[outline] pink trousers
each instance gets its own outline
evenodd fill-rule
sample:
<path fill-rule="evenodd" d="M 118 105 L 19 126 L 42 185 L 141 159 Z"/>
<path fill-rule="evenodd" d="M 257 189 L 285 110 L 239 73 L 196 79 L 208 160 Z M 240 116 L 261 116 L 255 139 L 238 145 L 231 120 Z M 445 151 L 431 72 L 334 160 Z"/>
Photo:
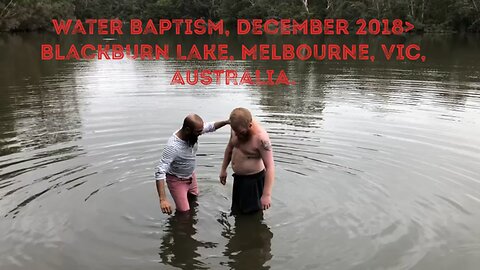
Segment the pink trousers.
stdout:
<path fill-rule="evenodd" d="M 170 192 L 175 202 L 177 211 L 186 211 L 190 210 L 190 207 L 188 199 L 188 194 L 198 196 L 199 192 L 198 193 L 198 188 L 197 181 L 195 173 L 193 173 L 192 177 L 188 179 L 181 179 L 173 175 L 167 174 L 166 178 L 166 182 Z"/>

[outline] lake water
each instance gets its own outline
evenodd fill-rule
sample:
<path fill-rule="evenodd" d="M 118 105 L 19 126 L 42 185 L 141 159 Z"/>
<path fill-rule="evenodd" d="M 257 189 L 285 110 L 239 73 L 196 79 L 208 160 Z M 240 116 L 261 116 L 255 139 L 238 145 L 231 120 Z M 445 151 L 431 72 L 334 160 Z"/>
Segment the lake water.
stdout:
<path fill-rule="evenodd" d="M 197 62 L 161 61 L 40 61 L 40 43 L 88 42 L 82 38 L 64 39 L 49 35 L 32 34 L 0 35 L 0 269 L 97 269 L 436 269 L 477 269 L 480 264 L 480 36 L 414 36 L 402 41 L 421 44 L 427 62 L 372 62 L 270 61 Z M 228 127 L 199 138 L 197 170 L 200 193 L 197 204 L 188 216 L 168 216 L 161 213 L 152 174 L 166 142 L 188 113 L 196 112 L 207 121 L 226 119 L 232 109 L 239 106 L 249 108 L 271 136 L 276 164 L 276 177 L 271 208 L 262 216 L 235 218 L 229 216 L 232 182 L 230 175 L 226 187 L 219 184 L 218 176 L 229 133 Z M 296 85 L 280 87 L 258 86 L 171 86 L 173 71 L 204 67 L 223 69 L 283 69 Z M 229 40 L 232 48 L 241 43 L 281 42 L 280 37 L 254 38 Z M 168 43 L 191 42 L 178 37 L 164 37 Z M 214 37 L 194 39 L 199 43 L 218 42 Z M 122 37 L 122 42 L 139 42 L 139 37 Z M 372 38 L 373 45 L 384 41 Z"/>

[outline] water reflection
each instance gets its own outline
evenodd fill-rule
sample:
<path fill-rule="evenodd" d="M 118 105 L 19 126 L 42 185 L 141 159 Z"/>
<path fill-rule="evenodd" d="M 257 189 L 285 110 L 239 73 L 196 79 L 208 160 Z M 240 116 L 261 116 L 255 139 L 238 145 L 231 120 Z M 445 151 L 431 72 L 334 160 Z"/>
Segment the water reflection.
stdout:
<path fill-rule="evenodd" d="M 198 203 L 192 200 L 190 204 L 192 208 L 187 213 L 177 212 L 168 218 L 167 224 L 162 238 L 162 242 L 159 253 L 162 263 L 185 269 L 209 269 L 201 260 L 198 251 L 199 247 L 210 248 L 216 246 L 216 244 L 211 242 L 203 242 L 194 238 L 197 231 L 195 227 L 198 221 L 197 215 L 198 209 Z"/>
<path fill-rule="evenodd" d="M 239 42 L 251 45 L 258 43 L 271 43 L 279 45 L 283 43 L 299 44 L 328 43 L 346 44 L 357 43 L 369 43 L 372 53 L 377 56 L 376 62 L 348 61 L 246 61 L 239 63 L 243 68 L 264 70 L 266 69 L 285 70 L 290 80 L 296 81 L 295 85 L 279 87 L 260 86 L 256 91 L 251 91 L 251 95 L 260 97 L 259 103 L 265 111 L 273 113 L 269 120 L 275 120 L 296 126 L 314 127 L 320 123 L 304 116 L 316 116 L 320 118 L 326 105 L 325 100 L 344 101 L 356 106 L 370 106 L 379 111 L 384 111 L 386 106 L 393 104 L 406 105 L 419 105 L 434 102 L 449 109 L 460 110 L 466 105 L 469 97 L 478 97 L 480 73 L 476 67 L 475 58 L 468 52 L 473 47 L 478 47 L 473 36 L 459 37 L 461 43 L 450 37 L 440 40 L 436 35 L 430 36 L 386 37 L 331 37 L 322 39 L 281 37 L 260 37 L 254 41 L 245 37 L 238 37 Z M 405 61 L 386 61 L 382 55 L 381 44 L 420 44 L 422 51 L 428 58 L 428 63 Z"/>
<path fill-rule="evenodd" d="M 273 234 L 267 225 L 263 223 L 263 213 L 261 212 L 251 215 L 241 215 L 235 216 L 235 222 L 233 228 L 229 223 L 226 214 L 222 213 L 222 217 L 219 221 L 223 226 L 222 236 L 229 240 L 223 253 L 229 260 L 227 264 L 232 269 L 238 270 L 241 269 L 271 269 L 267 264 L 272 258 L 271 247 L 271 241 L 273 237 Z"/>
<path fill-rule="evenodd" d="M 27 149 L 41 149 L 47 146 L 80 139 L 81 119 L 79 109 L 79 104 L 74 73 L 74 69 L 69 68 L 69 63 L 62 61 L 54 61 L 48 62 L 40 60 L 38 49 L 42 42 L 52 42 L 51 38 L 40 35 L 2 35 L 0 45 L 0 57 L 2 61 L 0 68 L 0 83 L 2 87 L 0 94 L 0 155 L 12 153 Z"/>
<path fill-rule="evenodd" d="M 80 261 L 83 268 L 101 269 L 128 268 L 156 269 L 161 268 L 204 269 L 208 268 L 265 269 L 327 268 L 332 269 L 447 269 L 477 269 L 480 203 L 478 175 L 480 126 L 478 120 L 480 97 L 479 39 L 417 37 L 411 40 L 393 41 L 421 43 L 428 58 L 428 63 L 397 62 L 233 61 L 100 61 L 44 62 L 37 60 L 41 42 L 103 43 L 102 37 L 57 37 L 46 34 L 0 35 L 0 195 L 0 244 L 0 269 L 33 269 L 29 266 L 53 258 L 63 264 L 52 264 L 38 269 L 76 268 Z M 216 179 L 228 136 L 228 128 L 204 138 L 199 166 L 204 174 L 202 208 L 194 207 L 189 215 L 168 217 L 161 214 L 157 204 L 151 207 L 151 199 L 158 200 L 151 184 L 151 166 L 158 161 L 159 151 L 186 114 L 196 111 L 206 119 L 215 120 L 239 106 L 248 107 L 269 133 L 275 148 L 277 175 L 274 194 L 275 206 L 268 213 L 268 228 L 259 216 L 234 220 L 224 214 L 217 223 L 216 216 L 231 194 Z M 284 69 L 296 85 L 279 87 L 259 86 L 169 86 L 173 71 L 205 67 L 223 69 Z M 179 37 L 125 36 L 111 42 L 130 43 L 150 42 L 155 43 L 222 43 L 214 37 L 183 40 Z M 243 37 L 237 41 L 227 40 L 236 56 L 240 44 L 328 42 L 280 37 L 260 38 Z M 135 213 L 123 221 L 117 220 L 126 213 Z M 48 246 L 63 251 L 57 254 L 49 252 Z M 167 224 L 159 230 L 157 224 Z"/>

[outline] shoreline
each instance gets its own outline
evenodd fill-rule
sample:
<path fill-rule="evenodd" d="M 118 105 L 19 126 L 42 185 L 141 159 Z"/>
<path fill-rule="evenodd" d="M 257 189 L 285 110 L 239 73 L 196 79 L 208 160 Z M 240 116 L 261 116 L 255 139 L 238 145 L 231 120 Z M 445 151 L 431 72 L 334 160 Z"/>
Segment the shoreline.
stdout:
<path fill-rule="evenodd" d="M 424 24 L 420 25 L 416 24 L 412 24 L 416 27 L 409 32 L 396 35 L 399 36 L 409 34 L 480 34 L 479 30 L 477 31 L 457 30 L 445 27 L 438 24 Z M 31 29 L 9 30 L 1 30 L 0 28 L 0 33 L 55 33 L 55 28 L 52 26 L 48 28 Z M 221 19 L 222 26 L 225 26 L 225 30 L 229 30 L 233 33 L 237 28 L 235 24 L 226 22 L 224 19 Z M 345 35 L 354 35 L 355 31 L 359 28 L 351 22 L 346 30 L 351 32 Z M 307 34 L 288 34 L 287 36 L 340 36 L 340 34 L 327 35 Z M 279 34 L 269 34 L 264 31 L 261 35 L 280 36 L 284 36 Z M 124 25 L 130 25 L 130 21 L 118 20 Z M 388 36 L 383 34 L 372 35 L 369 34 L 369 36 Z M 147 22 L 153 19 L 149 19 L 147 20 L 140 20 Z M 70 20 L 75 20 L 73 19 L 64 19 L 65 21 Z M 217 21 L 213 20 L 212 23 L 218 23 Z M 341 20 L 337 18 L 332 20 Z M 115 19 L 107 19 L 110 20 L 117 20 Z M 236 34 L 239 35 L 245 35 L 243 34 Z M 107 33 L 102 35 L 108 35 Z M 160 37 L 163 34 L 159 34 Z"/>
<path fill-rule="evenodd" d="M 405 34 L 405 33 L 402 35 L 413 34 L 419 34 L 417 35 L 424 34 L 457 34 L 461 35 L 466 34 L 480 35 L 480 32 L 466 31 L 445 30 L 433 31 L 416 31 L 414 30 L 410 32 Z M 18 34 L 39 33 L 37 34 L 46 33 L 50 33 L 55 34 L 55 31 L 52 29 L 38 29 L 36 30 L 16 30 L 4 31 L 0 31 L 0 34 Z M 314 35 L 289 35 L 292 36 L 316 36 Z M 356 36 L 355 34 L 351 34 L 349 35 L 342 35 L 345 36 Z M 368 35 L 371 36 L 387 36 L 385 35 Z M 101 35 L 104 36 L 113 36 L 111 35 Z M 97 34 L 95 34 L 91 36 L 95 36 Z M 339 35 L 333 35 L 336 36 L 341 36 Z M 83 36 L 87 36 L 89 35 L 85 35 Z M 247 35 L 242 35 L 245 36 Z M 391 35 L 394 36 L 396 35 Z"/>

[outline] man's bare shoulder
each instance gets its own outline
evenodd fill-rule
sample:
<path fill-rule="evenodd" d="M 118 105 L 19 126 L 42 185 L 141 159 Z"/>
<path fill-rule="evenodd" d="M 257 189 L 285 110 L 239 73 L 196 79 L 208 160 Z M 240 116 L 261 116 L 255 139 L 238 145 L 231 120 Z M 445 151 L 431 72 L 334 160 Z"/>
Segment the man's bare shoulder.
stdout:
<path fill-rule="evenodd" d="M 263 127 L 259 126 L 258 132 L 256 135 L 256 139 L 259 145 L 259 147 L 263 148 L 263 149 L 268 151 L 272 150 L 271 142 L 269 136 L 267 132 Z"/>

